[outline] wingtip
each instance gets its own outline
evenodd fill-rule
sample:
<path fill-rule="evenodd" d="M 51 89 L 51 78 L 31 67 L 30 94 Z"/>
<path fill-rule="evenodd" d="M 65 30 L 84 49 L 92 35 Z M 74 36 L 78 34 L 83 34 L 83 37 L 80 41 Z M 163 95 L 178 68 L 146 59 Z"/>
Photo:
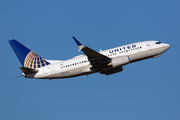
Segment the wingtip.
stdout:
<path fill-rule="evenodd" d="M 7 42 L 16 41 L 18 41 L 16 39 L 12 39 Z"/>
<path fill-rule="evenodd" d="M 77 41 L 77 37 L 76 39 L 73 35 L 72 37 L 78 46 L 84 45 L 79 41 L 78 39 Z"/>

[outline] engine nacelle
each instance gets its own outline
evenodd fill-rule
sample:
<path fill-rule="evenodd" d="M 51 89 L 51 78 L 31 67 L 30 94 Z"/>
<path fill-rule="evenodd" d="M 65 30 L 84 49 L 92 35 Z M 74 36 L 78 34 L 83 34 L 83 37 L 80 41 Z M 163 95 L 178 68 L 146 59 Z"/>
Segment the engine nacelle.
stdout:
<path fill-rule="evenodd" d="M 113 68 L 124 65 L 128 64 L 130 61 L 129 56 L 119 56 L 121 57 L 116 57 L 112 58 L 111 62 L 107 65 L 114 67 Z"/>
<path fill-rule="evenodd" d="M 109 70 L 101 72 L 101 74 L 109 75 L 119 72 L 123 71 L 123 70 L 122 66 L 118 66 L 120 67 L 113 68 Z"/>

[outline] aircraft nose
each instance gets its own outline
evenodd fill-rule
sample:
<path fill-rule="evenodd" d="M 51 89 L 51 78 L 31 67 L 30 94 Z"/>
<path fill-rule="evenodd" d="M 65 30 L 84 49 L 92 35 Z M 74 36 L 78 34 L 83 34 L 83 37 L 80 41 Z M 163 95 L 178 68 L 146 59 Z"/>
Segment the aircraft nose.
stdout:
<path fill-rule="evenodd" d="M 170 45 L 165 43 L 164 42 L 164 47 L 167 49 L 171 48 L 170 47 Z"/>

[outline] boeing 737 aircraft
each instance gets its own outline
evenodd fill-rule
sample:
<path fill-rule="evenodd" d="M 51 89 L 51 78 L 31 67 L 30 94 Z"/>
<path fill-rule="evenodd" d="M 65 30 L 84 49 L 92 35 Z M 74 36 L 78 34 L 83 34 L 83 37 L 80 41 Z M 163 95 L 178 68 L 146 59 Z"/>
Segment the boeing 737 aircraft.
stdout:
<path fill-rule="evenodd" d="M 78 40 L 74 37 L 73 38 L 74 40 L 77 44 L 79 48 L 79 52 L 81 50 L 83 51 L 85 55 L 80 55 L 68 60 L 50 60 L 44 59 L 26 47 L 16 40 L 14 39 L 9 41 L 10 44 L 17 56 L 19 60 L 22 65 L 21 69 L 25 78 L 46 79 L 58 79 L 74 77 L 83 75 L 87 75 L 98 72 L 102 74 L 109 75 L 119 72 L 123 71 L 123 66 L 132 63 L 150 58 L 154 58 L 158 57 L 163 53 L 170 48 L 170 44 L 162 43 L 158 41 L 146 41 L 135 43 L 130 44 L 114 48 L 109 49 L 104 51 L 97 52 L 94 50 L 84 45 Z"/>

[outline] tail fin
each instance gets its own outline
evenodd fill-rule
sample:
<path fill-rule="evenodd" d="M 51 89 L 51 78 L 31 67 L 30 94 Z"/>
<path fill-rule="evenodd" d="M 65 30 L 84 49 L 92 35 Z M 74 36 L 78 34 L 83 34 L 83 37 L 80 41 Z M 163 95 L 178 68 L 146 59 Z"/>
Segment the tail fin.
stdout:
<path fill-rule="evenodd" d="M 51 63 L 48 62 L 44 59 L 35 53 L 19 42 L 17 40 L 13 39 L 14 40 L 10 40 L 9 42 L 11 46 L 16 54 L 23 67 L 31 68 L 33 69 L 42 67 L 47 65 Z"/>

